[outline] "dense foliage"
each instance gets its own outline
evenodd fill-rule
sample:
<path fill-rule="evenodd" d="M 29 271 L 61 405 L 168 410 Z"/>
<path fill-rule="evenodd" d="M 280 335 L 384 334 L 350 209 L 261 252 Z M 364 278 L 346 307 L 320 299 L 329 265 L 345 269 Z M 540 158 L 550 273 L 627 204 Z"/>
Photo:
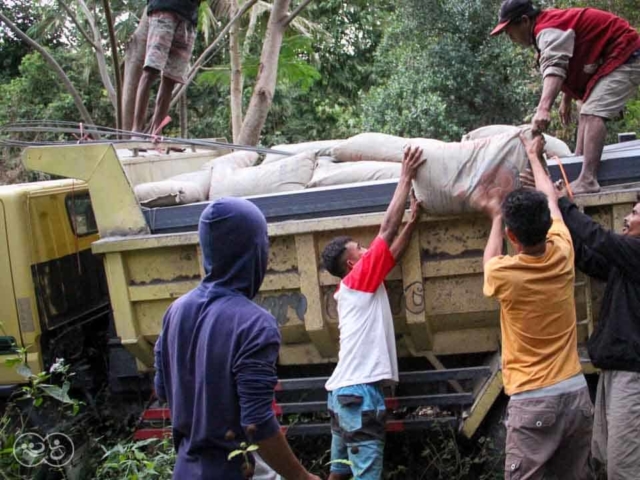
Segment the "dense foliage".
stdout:
<path fill-rule="evenodd" d="M 409 0 L 401 2 L 355 0 L 351 2 L 327 0 L 311 3 L 301 15 L 302 27 L 288 29 L 280 55 L 277 89 L 260 141 L 264 145 L 320 139 L 342 138 L 364 131 L 377 131 L 410 137 L 429 137 L 454 141 L 473 128 L 496 123 L 520 124 L 528 120 L 534 111 L 541 84 L 532 51 L 515 47 L 504 37 L 492 38 L 487 35 L 495 22 L 500 0 Z M 55 57 L 70 78 L 95 121 L 102 125 L 114 125 L 115 113 L 99 74 L 94 50 L 57 2 L 16 0 L 4 13 Z M 0 123 L 34 119 L 80 120 L 72 99 L 42 57 L 0 25 Z M 229 43 L 222 42 L 188 90 L 188 136 L 204 138 L 223 137 L 231 140 L 229 65 Z M 248 105 L 257 71 L 268 14 L 268 2 L 258 2 L 262 9 L 253 34 L 248 36 L 248 18 L 241 25 L 243 47 L 244 107 Z M 112 2 L 120 57 L 145 5 L 144 0 L 120 0 Z M 201 9 L 201 20 L 194 58 L 204 50 L 228 19 L 228 13 L 216 7 L 221 3 L 210 1 L 211 10 Z M 588 5 L 612 10 L 638 25 L 640 15 L 630 2 L 622 0 L 595 0 Z M 624 120 L 611 126 L 610 136 L 622 130 L 640 130 L 640 100 L 631 101 Z M 98 20 L 109 69 L 112 65 L 100 0 L 84 0 Z M 542 6 L 585 6 L 586 0 L 545 0 Z M 562 129 L 556 121 L 551 130 L 571 143 L 576 129 Z M 179 135 L 177 111 L 165 134 Z M 75 11 L 80 23 L 88 31 L 86 18 L 76 5 Z"/>

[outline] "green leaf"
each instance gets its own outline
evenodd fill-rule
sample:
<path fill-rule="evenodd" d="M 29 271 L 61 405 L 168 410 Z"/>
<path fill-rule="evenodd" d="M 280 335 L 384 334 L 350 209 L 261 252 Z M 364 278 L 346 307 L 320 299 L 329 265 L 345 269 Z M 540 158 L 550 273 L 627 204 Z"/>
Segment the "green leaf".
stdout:
<path fill-rule="evenodd" d="M 56 385 L 42 384 L 38 386 L 45 394 L 63 403 L 73 404 L 74 402 L 64 390 Z"/>
<path fill-rule="evenodd" d="M 22 359 L 18 357 L 14 358 L 10 358 L 5 360 L 5 366 L 10 368 L 21 363 L 22 363 Z"/>
<path fill-rule="evenodd" d="M 337 459 L 326 463 L 325 465 L 330 465 L 336 463 L 343 464 L 351 467 L 354 464 L 350 461 L 345 459 Z"/>
<path fill-rule="evenodd" d="M 238 449 L 231 452 L 228 456 L 228 460 L 230 460 L 239 455 L 243 454 L 244 452 L 244 450 L 242 450 Z"/>
<path fill-rule="evenodd" d="M 43 398 L 41 397 L 39 397 L 34 400 L 34 405 L 35 407 L 39 407 L 43 402 Z"/>
<path fill-rule="evenodd" d="M 259 447 L 258 445 L 249 445 L 247 449 L 246 450 L 247 452 L 251 452 L 256 451 L 260 448 Z"/>

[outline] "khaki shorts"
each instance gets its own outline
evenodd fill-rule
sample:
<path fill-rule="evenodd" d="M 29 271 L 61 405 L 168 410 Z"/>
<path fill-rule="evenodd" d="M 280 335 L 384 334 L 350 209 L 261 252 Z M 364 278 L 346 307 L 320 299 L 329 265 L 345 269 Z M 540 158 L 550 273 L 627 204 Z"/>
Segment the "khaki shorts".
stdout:
<path fill-rule="evenodd" d="M 587 387 L 583 387 L 578 391 L 539 398 L 511 399 L 508 406 L 505 471 L 505 480 L 542 480 L 550 475 L 561 480 L 591 480 L 593 476 L 590 459 L 593 407 Z"/>
<path fill-rule="evenodd" d="M 580 110 L 580 115 L 592 115 L 602 117 L 608 119 L 616 119 L 622 112 L 627 101 L 635 95 L 640 84 L 640 56 L 636 56 L 629 61 L 598 81 Z"/>
<path fill-rule="evenodd" d="M 603 370 L 600 374 L 596 398 L 592 451 L 595 459 L 606 466 L 608 480 L 634 480 L 640 478 L 640 373 L 636 372 L 612 371 Z"/>
<path fill-rule="evenodd" d="M 149 17 L 149 26 L 145 62 L 144 67 L 161 71 L 162 75 L 178 83 L 184 83 L 194 45 L 195 31 L 192 24 L 175 13 L 163 11 L 152 13 Z"/>

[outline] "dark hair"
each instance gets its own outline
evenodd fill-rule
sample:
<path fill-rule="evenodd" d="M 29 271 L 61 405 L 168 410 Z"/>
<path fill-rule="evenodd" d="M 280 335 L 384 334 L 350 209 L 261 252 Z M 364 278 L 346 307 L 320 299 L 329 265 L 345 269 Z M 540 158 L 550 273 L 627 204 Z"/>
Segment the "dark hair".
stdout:
<path fill-rule="evenodd" d="M 546 195 L 538 191 L 526 189 L 518 189 L 511 192 L 505 199 L 502 205 L 502 211 L 504 219 L 506 225 L 522 245 L 528 247 L 540 244 L 541 242 L 545 241 L 547 233 L 552 223 L 551 215 Z"/>
<path fill-rule="evenodd" d="M 321 255 L 323 265 L 328 272 L 337 277 L 342 278 L 347 274 L 344 256 L 346 249 L 346 245 L 354 240 L 350 237 L 346 236 L 341 236 L 333 239 L 326 245 Z"/>
<path fill-rule="evenodd" d="M 637 199 L 636 197 L 637 203 L 640 203 L 640 192 L 637 192 Z"/>

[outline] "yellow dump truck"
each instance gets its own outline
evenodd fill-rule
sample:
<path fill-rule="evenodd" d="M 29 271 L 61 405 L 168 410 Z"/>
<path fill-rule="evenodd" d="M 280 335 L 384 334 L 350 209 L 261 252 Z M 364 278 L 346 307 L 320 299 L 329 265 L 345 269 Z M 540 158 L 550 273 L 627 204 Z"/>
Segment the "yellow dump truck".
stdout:
<path fill-rule="evenodd" d="M 70 355 L 79 360 L 97 332 L 105 338 L 111 314 L 115 330 L 110 341 L 111 350 L 124 349 L 134 357 L 138 374 L 153 372 L 153 346 L 160 331 L 163 314 L 171 302 L 197 285 L 202 275 L 196 221 L 207 203 L 151 209 L 140 208 L 114 147 L 106 143 L 28 148 L 23 159 L 27 168 L 70 179 L 0 188 L 0 279 L 4 300 L 0 305 L 3 330 L 0 345 L 0 357 L 12 355 L 15 347 L 29 346 L 28 360 L 34 372 L 46 367 L 55 357 Z M 398 395 L 388 400 L 389 407 L 404 413 L 389 423 L 389 430 L 420 428 L 434 422 L 452 423 L 467 437 L 473 436 L 501 392 L 499 311 L 497 303 L 482 295 L 482 255 L 490 225 L 482 216 L 423 217 L 402 261 L 389 275 L 386 282 L 394 318 L 401 375 Z M 325 402 L 321 387 L 335 363 L 338 349 L 338 323 L 333 295 L 338 281 L 321 268 L 319 254 L 331 237 L 347 234 L 366 245 L 374 238 L 396 183 L 392 181 L 351 186 L 250 198 L 267 216 L 271 244 L 267 276 L 255 301 L 271 311 L 279 323 L 283 341 L 279 359 L 278 411 L 283 414 L 323 411 Z M 608 149 L 603 160 L 603 183 L 614 183 L 598 194 L 580 197 L 578 203 L 604 226 L 619 230 L 640 188 L 640 183 L 621 184 L 622 179 L 640 180 L 640 174 L 628 166 L 639 165 L 640 148 Z M 595 323 L 602 288 L 579 273 L 575 284 L 580 347 L 585 371 L 592 372 L 584 345 Z M 327 426 L 312 423 L 292 426 L 290 433 L 325 433 Z M 21 380 L 6 368 L 0 371 L 0 383 L 6 390 Z M 565 163 L 566 169 L 579 168 L 579 158 Z"/>

